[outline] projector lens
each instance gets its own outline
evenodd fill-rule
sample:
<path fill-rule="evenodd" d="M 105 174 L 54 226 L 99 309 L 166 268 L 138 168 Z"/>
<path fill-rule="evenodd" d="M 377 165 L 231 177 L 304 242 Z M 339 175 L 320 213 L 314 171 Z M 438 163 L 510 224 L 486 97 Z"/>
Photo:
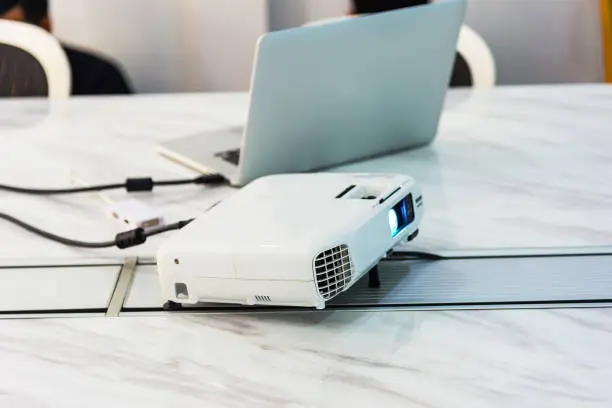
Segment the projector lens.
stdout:
<path fill-rule="evenodd" d="M 394 238 L 398 234 L 414 221 L 415 217 L 412 195 L 409 195 L 398 203 L 390 210 L 388 215 L 391 234 Z"/>
<path fill-rule="evenodd" d="M 396 235 L 398 231 L 398 217 L 394 209 L 390 209 L 388 216 L 390 229 L 393 237 Z"/>

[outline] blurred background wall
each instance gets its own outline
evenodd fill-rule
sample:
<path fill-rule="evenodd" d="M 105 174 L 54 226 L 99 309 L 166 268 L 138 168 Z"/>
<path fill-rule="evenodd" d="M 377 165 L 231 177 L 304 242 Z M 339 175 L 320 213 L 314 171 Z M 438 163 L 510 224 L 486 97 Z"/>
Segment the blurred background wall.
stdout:
<path fill-rule="evenodd" d="M 604 80 L 600 13 L 599 2 L 595 0 L 471 0 L 466 23 L 478 31 L 488 42 L 498 63 L 499 83 L 508 84 L 566 82 L 599 82 Z"/>
<path fill-rule="evenodd" d="M 51 0 L 51 8 L 55 34 L 66 42 L 102 52 L 120 62 L 128 73 L 138 92 L 177 92 L 227 90 L 242 90 L 248 88 L 253 57 L 257 38 L 268 29 L 267 0 Z"/>
<path fill-rule="evenodd" d="M 346 14 L 350 0 L 51 0 L 56 34 L 65 41 L 100 51 L 115 58 L 123 64 L 139 92 L 180 92 L 248 89 L 253 56 L 257 39 L 264 31 L 294 27 L 310 21 Z M 601 33 L 598 2 L 594 0 L 470 0 L 466 23 L 480 33 L 490 45 L 498 64 L 499 84 L 522 84 L 568 82 L 598 82 L 603 80 Z"/>

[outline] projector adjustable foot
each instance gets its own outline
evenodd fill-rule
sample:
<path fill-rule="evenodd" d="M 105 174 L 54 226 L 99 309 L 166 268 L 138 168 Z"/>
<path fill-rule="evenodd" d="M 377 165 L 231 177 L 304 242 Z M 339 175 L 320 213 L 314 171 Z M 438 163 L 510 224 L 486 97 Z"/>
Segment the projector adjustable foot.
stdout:
<path fill-rule="evenodd" d="M 381 284 L 379 276 L 378 266 L 374 266 L 368 273 L 368 287 L 373 289 L 378 288 L 380 288 Z"/>
<path fill-rule="evenodd" d="M 177 311 L 182 310 L 182 305 L 179 303 L 174 302 L 169 300 L 162 307 L 164 311 Z"/>
<path fill-rule="evenodd" d="M 409 236 L 408 235 L 407 242 L 408 242 L 412 241 L 417 238 L 417 237 L 419 234 L 419 230 L 417 229 L 414 233 Z"/>

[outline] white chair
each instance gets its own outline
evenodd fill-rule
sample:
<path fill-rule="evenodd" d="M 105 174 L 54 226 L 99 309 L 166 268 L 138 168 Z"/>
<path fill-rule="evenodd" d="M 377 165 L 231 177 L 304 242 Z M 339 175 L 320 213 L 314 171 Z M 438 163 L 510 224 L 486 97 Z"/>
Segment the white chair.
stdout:
<path fill-rule="evenodd" d="M 496 66 L 494 58 L 490 49 L 482 37 L 471 28 L 465 25 L 462 25 L 458 42 L 457 51 L 465 60 L 470 70 L 472 78 L 472 86 L 476 88 L 490 88 L 495 86 L 496 82 Z"/>
<path fill-rule="evenodd" d="M 0 64 L 8 62 L 1 60 L 12 55 L 24 55 L 17 50 L 24 51 L 36 60 L 44 72 L 48 97 L 54 99 L 69 98 L 71 91 L 71 70 L 69 62 L 65 53 L 58 40 L 41 28 L 28 24 L 4 20 L 0 20 Z M 29 67 L 24 67 L 25 71 Z"/>
<path fill-rule="evenodd" d="M 494 58 L 490 49 L 482 37 L 471 28 L 465 25 L 462 25 L 458 42 L 457 51 L 465 60 L 469 68 L 472 79 L 472 86 L 476 88 L 490 88 L 495 86 L 496 82 L 496 66 Z M 345 16 L 315 21 L 307 24 L 304 26 L 313 26 L 341 21 L 347 19 L 352 18 L 357 16 Z"/>

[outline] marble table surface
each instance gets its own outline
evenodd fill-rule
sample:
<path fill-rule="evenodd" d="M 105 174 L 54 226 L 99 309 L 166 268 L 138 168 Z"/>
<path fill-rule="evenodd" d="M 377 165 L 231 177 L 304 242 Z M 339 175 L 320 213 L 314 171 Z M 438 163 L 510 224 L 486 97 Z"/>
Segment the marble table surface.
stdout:
<path fill-rule="evenodd" d="M 70 407 L 112 408 L 223 407 L 385 407 L 391 408 L 588 407 L 607 408 L 612 405 L 612 312 L 608 309 L 566 309 L 562 310 L 532 310 L 425 312 L 350 312 L 249 315 L 205 315 L 107 319 L 17 320 L 0 321 L 0 406 L 25 408 Z"/>
<path fill-rule="evenodd" d="M 426 212 L 419 239 L 414 242 L 414 249 L 445 251 L 539 248 L 543 251 L 562 248 L 612 247 L 612 185 L 605 176 L 612 174 L 612 141 L 611 135 L 612 88 L 604 85 L 515 87 L 486 91 L 451 91 L 436 141 L 429 147 L 342 167 L 336 171 L 371 171 L 404 172 L 413 176 L 423 185 L 426 202 Z M 130 176 L 151 176 L 162 178 L 192 176 L 191 172 L 159 156 L 155 147 L 155 142 L 245 122 L 248 99 L 244 94 L 189 94 L 102 98 L 82 98 L 50 105 L 45 101 L 0 101 L 0 183 L 39 186 L 65 186 L 73 173 L 90 183 L 118 182 Z M 106 240 L 124 227 L 104 215 L 104 202 L 95 194 L 49 198 L 1 194 L 0 209 L 62 234 L 93 240 Z M 0 230 L 0 265 L 15 262 L 45 263 L 48 259 L 119 258 L 126 255 L 115 250 L 94 251 L 66 248 L 34 238 L 27 233 L 2 223 Z M 157 208 L 170 220 L 193 217 L 233 191 L 226 189 L 189 188 L 158 189 L 154 194 L 141 194 L 137 198 Z M 152 257 L 163 236 L 128 253 Z M 125 193 L 117 192 L 108 195 L 117 200 L 126 198 Z"/>
<path fill-rule="evenodd" d="M 389 312 L 350 311 L 261 314 L 210 315 L 28 320 L 0 320 L 0 407 L 165 407 L 169 405 L 229 407 L 312 407 L 351 406 L 420 407 L 526 407 L 611 407 L 612 355 L 612 312 L 608 309 Z M 612 184 L 607 179 L 612 172 L 612 87 L 601 85 L 502 87 L 491 91 L 451 91 L 435 144 L 426 148 L 347 166 L 337 171 L 393 171 L 410 173 L 423 184 L 427 207 L 422 232 L 412 248 L 434 251 L 610 251 L 612 244 Z M 58 104 L 34 100 L 0 101 L 0 182 L 36 186 L 67 185 L 73 173 L 90 183 L 114 182 L 129 176 L 149 175 L 159 178 L 193 175 L 187 170 L 156 155 L 154 142 L 244 122 L 247 105 L 246 94 L 197 94 L 102 98 L 80 98 Z M 1 193 L 0 209 L 63 234 L 85 239 L 106 240 L 122 228 L 103 214 L 101 200 L 96 194 L 73 197 L 38 198 Z M 0 266 L 78 263 L 102 263 L 132 255 L 152 257 L 163 236 L 132 252 L 75 250 L 48 243 L 4 223 L 0 227 Z M 168 220 L 190 217 L 231 194 L 233 190 L 184 187 L 138 196 L 142 200 L 163 211 Z M 108 195 L 121 200 L 123 192 Z"/>

